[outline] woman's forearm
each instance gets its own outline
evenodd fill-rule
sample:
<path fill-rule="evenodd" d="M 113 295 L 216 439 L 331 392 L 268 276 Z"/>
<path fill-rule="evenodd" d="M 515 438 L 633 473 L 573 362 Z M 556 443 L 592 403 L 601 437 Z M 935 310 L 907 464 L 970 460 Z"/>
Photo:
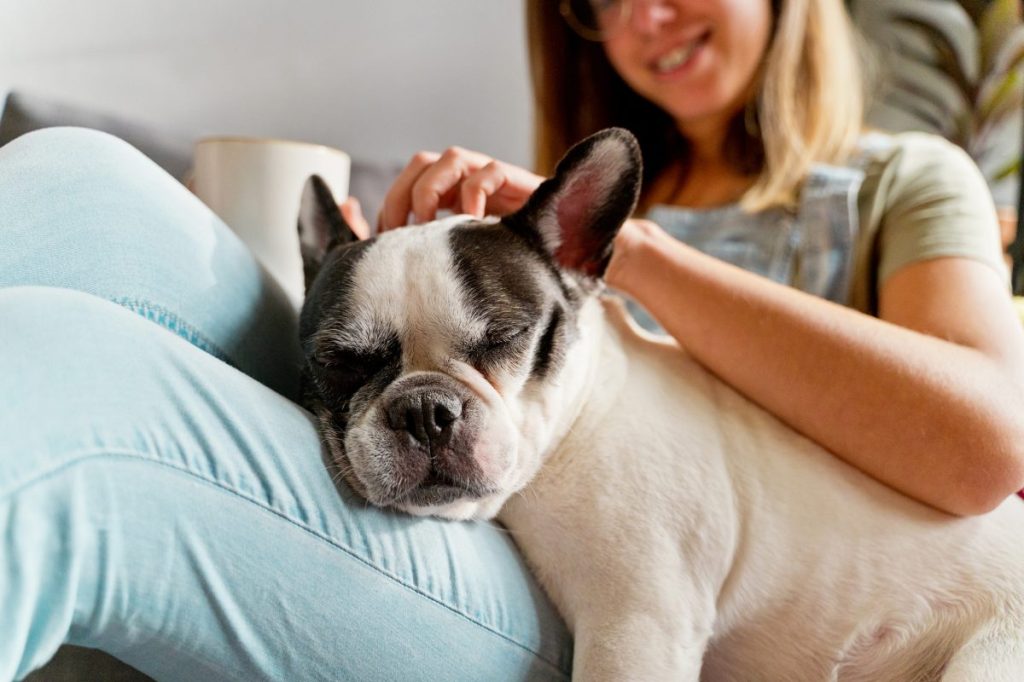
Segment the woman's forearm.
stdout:
<path fill-rule="evenodd" d="M 873 477 L 930 505 L 957 514 L 982 513 L 1024 484 L 1024 408 L 1018 370 L 981 351 L 892 324 L 765 279 L 695 251 L 654 228 L 630 239 L 630 245 L 614 258 L 608 272 L 609 283 L 639 299 L 690 354 L 731 385 L 804 434 Z"/>

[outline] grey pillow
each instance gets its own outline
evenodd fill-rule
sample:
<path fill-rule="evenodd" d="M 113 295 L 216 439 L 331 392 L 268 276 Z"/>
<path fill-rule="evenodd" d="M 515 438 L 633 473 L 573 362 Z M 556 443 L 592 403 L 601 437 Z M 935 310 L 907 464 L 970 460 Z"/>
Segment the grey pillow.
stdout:
<path fill-rule="evenodd" d="M 58 126 L 75 126 L 97 129 L 114 135 L 132 144 L 177 179 L 182 179 L 190 166 L 191 149 L 192 143 L 187 135 L 155 130 L 126 120 L 121 117 L 111 115 L 13 90 L 7 96 L 0 114 L 0 146 L 25 133 L 42 128 Z"/>
<path fill-rule="evenodd" d="M 130 121 L 123 117 L 61 102 L 16 89 L 8 93 L 0 106 L 0 146 L 25 133 L 42 128 L 58 126 L 75 126 L 96 129 L 115 135 L 133 145 L 178 180 L 184 179 L 191 165 L 193 139 L 199 136 L 181 132 L 160 130 Z M 350 194 L 358 198 L 369 221 L 373 224 L 387 191 L 401 168 L 399 164 L 353 159 L 350 182 Z"/>

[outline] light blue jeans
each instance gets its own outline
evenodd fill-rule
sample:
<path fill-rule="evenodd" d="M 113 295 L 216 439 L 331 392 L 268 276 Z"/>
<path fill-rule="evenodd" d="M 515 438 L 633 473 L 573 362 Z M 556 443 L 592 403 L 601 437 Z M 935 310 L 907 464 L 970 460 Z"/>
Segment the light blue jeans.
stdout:
<path fill-rule="evenodd" d="M 63 642 L 103 649 L 159 680 L 566 680 L 571 660 L 570 636 L 522 562 L 508 534 L 494 524 L 429 521 L 371 508 L 331 477 L 310 415 L 294 403 L 299 359 L 294 312 L 238 239 L 183 187 L 124 142 L 96 131 L 62 128 L 31 133 L 0 149 L 0 680 L 18 679 L 46 662 Z"/>

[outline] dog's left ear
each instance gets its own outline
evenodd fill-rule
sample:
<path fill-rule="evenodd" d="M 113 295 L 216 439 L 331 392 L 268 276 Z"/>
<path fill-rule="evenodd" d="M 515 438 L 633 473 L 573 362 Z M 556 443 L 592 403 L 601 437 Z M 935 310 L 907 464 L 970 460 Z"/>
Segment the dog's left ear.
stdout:
<path fill-rule="evenodd" d="M 570 149 L 559 163 L 552 178 L 541 184 L 522 209 L 502 220 L 506 225 L 535 242 L 562 268 L 594 278 L 602 277 L 611 257 L 613 241 L 619 229 L 635 208 L 641 184 L 642 163 L 639 145 L 632 133 L 620 128 L 610 128 L 590 136 Z"/>
<path fill-rule="evenodd" d="M 304 185 L 300 203 L 298 230 L 305 277 L 305 287 L 307 292 L 320 267 L 326 254 L 336 246 L 356 241 L 358 238 L 343 217 L 330 189 L 320 176 L 312 175 Z"/>

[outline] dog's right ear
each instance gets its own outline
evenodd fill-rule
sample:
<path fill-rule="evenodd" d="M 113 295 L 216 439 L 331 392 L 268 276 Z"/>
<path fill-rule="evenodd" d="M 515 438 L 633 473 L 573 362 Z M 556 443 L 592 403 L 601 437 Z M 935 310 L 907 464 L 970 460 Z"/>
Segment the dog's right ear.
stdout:
<path fill-rule="evenodd" d="M 358 241 L 358 237 L 345 220 L 328 186 L 320 176 L 312 175 L 304 185 L 300 203 L 298 226 L 299 239 L 304 271 L 305 287 L 307 292 L 320 267 L 326 254 L 338 245 Z"/>
<path fill-rule="evenodd" d="M 639 144 L 631 133 L 622 128 L 610 128 L 592 135 L 570 149 L 558 164 L 553 177 L 543 182 L 520 210 L 502 220 L 506 225 L 532 242 L 561 268 L 589 278 L 602 278 L 611 256 L 613 240 L 619 229 L 635 208 L 639 195 L 642 173 L 642 163 Z"/>

